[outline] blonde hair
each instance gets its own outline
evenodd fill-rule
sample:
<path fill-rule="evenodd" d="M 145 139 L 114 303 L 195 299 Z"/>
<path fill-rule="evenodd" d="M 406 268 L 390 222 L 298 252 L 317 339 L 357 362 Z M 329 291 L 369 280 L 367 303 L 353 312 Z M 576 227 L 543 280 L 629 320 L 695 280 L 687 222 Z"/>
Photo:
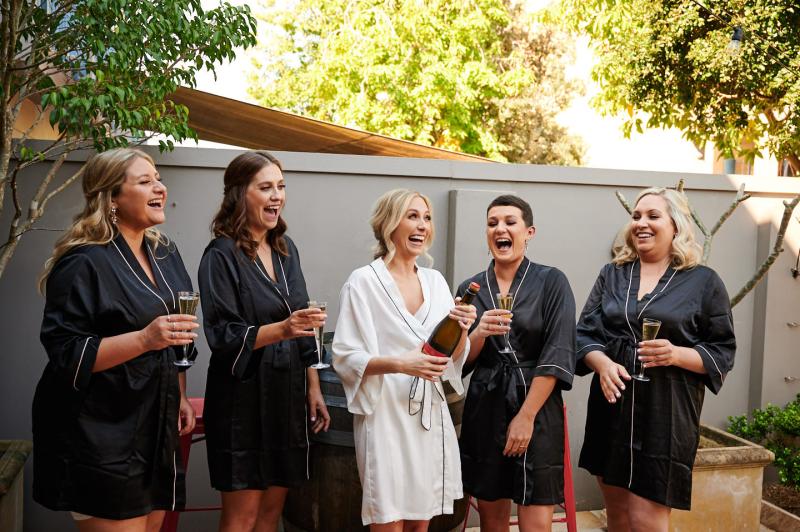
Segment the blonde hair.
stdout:
<path fill-rule="evenodd" d="M 425 203 L 431 215 L 430 232 L 424 246 L 423 255 L 432 265 L 433 259 L 427 252 L 431 245 L 434 237 L 433 212 L 429 198 L 419 192 L 407 189 L 394 189 L 385 193 L 376 201 L 370 221 L 376 241 L 373 258 L 383 258 L 387 264 L 391 262 L 396 252 L 395 246 L 391 240 L 391 235 L 399 225 L 414 198 L 420 197 Z"/>
<path fill-rule="evenodd" d="M 644 189 L 637 197 L 634 205 L 638 205 L 639 201 L 647 195 L 654 195 L 663 198 L 667 206 L 667 211 L 672 220 L 677 233 L 672 242 L 670 253 L 672 267 L 678 270 L 688 269 L 700 264 L 702 253 L 702 248 L 696 240 L 687 198 L 684 194 L 675 190 L 658 187 Z M 633 243 L 632 225 L 628 224 L 624 231 L 624 243 L 611 261 L 618 266 L 640 258 Z"/>
<path fill-rule="evenodd" d="M 117 231 L 111 220 L 111 200 L 118 195 L 125 180 L 128 168 L 139 158 L 143 158 L 155 167 L 153 159 L 142 150 L 131 148 L 118 148 L 94 154 L 79 171 L 85 200 L 84 210 L 74 218 L 71 226 L 57 241 L 52 255 L 46 262 L 38 283 L 40 293 L 44 293 L 48 277 L 59 259 L 76 247 L 92 244 L 107 244 L 116 236 Z M 155 248 L 159 243 L 167 244 L 166 240 L 157 229 L 151 227 L 145 230 L 145 237 Z"/>

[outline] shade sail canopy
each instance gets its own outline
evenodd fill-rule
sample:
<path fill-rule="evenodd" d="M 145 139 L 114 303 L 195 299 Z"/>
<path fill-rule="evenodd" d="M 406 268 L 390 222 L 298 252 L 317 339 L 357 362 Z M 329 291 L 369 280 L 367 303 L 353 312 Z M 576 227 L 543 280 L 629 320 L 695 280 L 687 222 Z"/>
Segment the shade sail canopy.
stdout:
<path fill-rule="evenodd" d="M 200 139 L 255 149 L 286 151 L 371 155 L 492 162 L 485 158 L 451 151 L 350 128 L 273 109 L 247 103 L 192 89 L 181 87 L 170 97 L 174 102 L 186 106 L 189 110 L 189 125 L 197 132 Z"/>

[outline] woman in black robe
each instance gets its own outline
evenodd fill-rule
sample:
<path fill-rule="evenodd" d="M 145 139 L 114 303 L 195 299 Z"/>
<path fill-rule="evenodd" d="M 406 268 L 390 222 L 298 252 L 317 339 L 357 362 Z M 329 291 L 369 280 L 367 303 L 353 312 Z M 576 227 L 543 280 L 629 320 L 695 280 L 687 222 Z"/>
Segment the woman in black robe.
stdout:
<path fill-rule="evenodd" d="M 86 207 L 57 245 L 43 273 L 39 288 L 46 286 L 46 302 L 40 338 L 50 358 L 35 392 L 33 407 L 34 463 L 33 499 L 51 509 L 72 511 L 79 530 L 159 530 L 166 510 L 181 509 L 186 492 L 177 437 L 194 429 L 194 413 L 185 395 L 185 375 L 173 363 L 195 339 L 196 317 L 177 313 L 178 292 L 191 290 L 191 283 L 177 249 L 153 227 L 163 222 L 167 193 L 150 156 L 136 149 L 115 149 L 93 156 L 81 171 Z"/>
<path fill-rule="evenodd" d="M 203 253 L 199 273 L 205 332 L 212 353 L 207 380 L 204 413 L 209 468 L 212 486 L 222 492 L 221 530 L 250 531 L 259 523 L 259 530 L 276 530 L 288 488 L 297 486 L 308 477 L 308 417 L 313 431 L 327 430 L 330 419 L 321 394 L 316 370 L 308 367 L 317 357 L 312 328 L 324 325 L 325 312 L 308 307 L 308 296 L 296 246 L 284 233 L 288 227 L 280 215 L 285 202 L 285 181 L 279 161 L 265 151 L 252 151 L 236 157 L 225 170 L 223 202 L 212 224 L 215 237 Z"/>
<path fill-rule="evenodd" d="M 667 530 L 671 508 L 689 510 L 691 500 L 691 474 L 699 438 L 699 422 L 705 387 L 718 394 L 727 373 L 734 367 L 735 339 L 728 295 L 722 281 L 713 270 L 699 264 L 700 246 L 695 242 L 688 205 L 682 193 L 655 187 L 639 194 L 623 246 L 612 262 L 602 269 L 579 318 L 577 337 L 578 374 L 595 373 L 591 384 L 584 442 L 578 465 L 596 475 L 606 503 L 609 530 Z M 645 318 L 661 320 L 657 339 L 642 342 L 642 323 Z M 644 366 L 649 382 L 630 380 Z"/>
<path fill-rule="evenodd" d="M 533 263 L 525 257 L 528 242 L 535 234 L 530 204 L 515 196 L 503 195 L 492 201 L 487 210 L 487 241 L 493 260 L 487 269 L 464 281 L 457 292 L 462 293 L 471 281 L 482 286 L 473 303 L 477 307 L 479 320 L 470 334 L 471 346 L 466 371 L 474 368 L 466 398 L 460 442 L 464 491 L 477 498 L 482 530 L 508 530 L 511 500 L 517 503 L 520 527 L 525 530 L 551 530 L 553 505 L 563 501 L 564 418 L 561 391 L 571 388 L 575 359 L 575 305 L 572 291 L 564 274 L 556 268 Z M 497 293 L 514 295 L 511 317 L 498 307 Z M 514 353 L 499 352 L 506 346 L 506 332 Z"/>

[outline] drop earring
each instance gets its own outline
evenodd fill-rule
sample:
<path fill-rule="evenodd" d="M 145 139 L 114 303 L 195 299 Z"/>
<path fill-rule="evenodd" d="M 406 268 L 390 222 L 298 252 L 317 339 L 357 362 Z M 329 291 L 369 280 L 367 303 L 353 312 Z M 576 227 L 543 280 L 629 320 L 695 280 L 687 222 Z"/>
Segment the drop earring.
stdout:
<path fill-rule="evenodd" d="M 117 210 L 116 206 L 112 206 L 110 212 L 111 222 L 113 225 L 117 225 L 118 219 L 116 214 Z"/>

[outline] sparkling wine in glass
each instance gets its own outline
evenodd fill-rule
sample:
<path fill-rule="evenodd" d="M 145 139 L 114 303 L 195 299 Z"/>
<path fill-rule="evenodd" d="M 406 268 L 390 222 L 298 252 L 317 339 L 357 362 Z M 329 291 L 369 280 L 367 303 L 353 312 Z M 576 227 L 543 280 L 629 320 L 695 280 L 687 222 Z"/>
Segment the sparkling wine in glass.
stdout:
<path fill-rule="evenodd" d="M 659 331 L 661 324 L 659 320 L 644 318 L 642 328 L 642 335 L 643 341 L 651 340 L 655 339 Z M 645 368 L 644 363 L 640 363 L 640 372 L 632 377 L 641 382 L 647 382 L 651 380 L 644 375 Z"/>
<path fill-rule="evenodd" d="M 499 309 L 507 311 L 508 314 L 510 314 L 513 306 L 514 296 L 510 293 L 497 293 L 496 296 Z M 504 333 L 505 345 L 498 353 L 509 354 L 514 353 L 514 351 L 511 347 L 510 342 L 510 333 Z"/>
<path fill-rule="evenodd" d="M 198 292 L 188 291 L 178 291 L 179 314 L 195 315 L 199 301 L 200 296 Z M 173 362 L 175 366 L 184 367 L 189 367 L 194 365 L 194 361 L 188 359 L 188 351 L 189 345 L 184 345 L 182 358 Z"/>
<path fill-rule="evenodd" d="M 322 361 L 321 357 L 323 342 L 323 327 L 314 327 L 316 347 L 318 356 L 318 362 L 311 365 L 310 367 L 316 369 L 324 369 L 330 367 L 330 365 Z M 312 300 L 308 302 L 308 307 L 318 309 L 322 312 L 326 311 L 327 306 L 326 302 Z"/>

